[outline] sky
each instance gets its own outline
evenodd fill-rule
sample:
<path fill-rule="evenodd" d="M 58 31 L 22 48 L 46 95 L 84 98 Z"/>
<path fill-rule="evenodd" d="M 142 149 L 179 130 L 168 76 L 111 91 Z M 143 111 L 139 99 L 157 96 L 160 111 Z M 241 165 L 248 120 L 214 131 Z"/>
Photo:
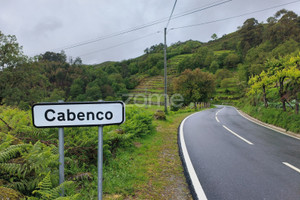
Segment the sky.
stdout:
<path fill-rule="evenodd" d="M 47 51 L 60 52 L 64 50 L 69 59 L 80 57 L 84 64 L 97 64 L 108 61 L 122 61 L 143 55 L 145 49 L 165 41 L 163 31 L 167 25 L 175 0 L 119 0 L 115 1 L 101 0 L 0 0 L 0 31 L 6 35 L 15 35 L 19 44 L 23 47 L 24 54 L 30 57 L 41 54 Z M 277 11 L 284 8 L 293 11 L 300 16 L 300 0 L 200 0 L 177 0 L 175 9 L 167 28 L 167 46 L 180 41 L 195 40 L 203 42 L 209 41 L 214 33 L 219 37 L 237 30 L 237 27 L 242 26 L 245 19 L 254 18 L 261 22 L 266 22 L 267 18 L 274 15 Z M 178 27 L 191 26 L 184 28 Z"/>

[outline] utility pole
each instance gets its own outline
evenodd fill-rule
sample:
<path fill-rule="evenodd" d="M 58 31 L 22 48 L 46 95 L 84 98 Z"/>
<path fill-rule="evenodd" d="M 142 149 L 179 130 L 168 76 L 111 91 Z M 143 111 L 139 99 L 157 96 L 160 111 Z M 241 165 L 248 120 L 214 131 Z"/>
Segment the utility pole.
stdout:
<path fill-rule="evenodd" d="M 167 62 L 166 49 L 167 51 L 166 36 L 167 28 L 164 28 L 164 99 L 165 111 L 166 115 L 168 113 L 167 106 Z"/>

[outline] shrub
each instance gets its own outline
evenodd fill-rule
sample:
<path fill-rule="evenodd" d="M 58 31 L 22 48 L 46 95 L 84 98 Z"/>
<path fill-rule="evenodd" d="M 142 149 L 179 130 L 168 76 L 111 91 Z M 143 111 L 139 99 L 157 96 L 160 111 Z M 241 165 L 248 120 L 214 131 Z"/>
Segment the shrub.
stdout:
<path fill-rule="evenodd" d="M 166 120 L 166 116 L 164 111 L 160 110 L 157 110 L 155 114 L 154 113 L 154 118 L 157 120 Z"/>

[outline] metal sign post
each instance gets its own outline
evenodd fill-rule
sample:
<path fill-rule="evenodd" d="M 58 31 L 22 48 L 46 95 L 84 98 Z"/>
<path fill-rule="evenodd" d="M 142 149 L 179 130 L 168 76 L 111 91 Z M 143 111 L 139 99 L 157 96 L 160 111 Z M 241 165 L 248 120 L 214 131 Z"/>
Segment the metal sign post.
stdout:
<path fill-rule="evenodd" d="M 58 132 L 59 138 L 59 164 L 60 162 L 59 167 L 59 185 L 63 183 L 64 181 L 64 128 L 59 128 Z M 64 190 L 65 189 L 61 188 L 62 192 L 61 190 L 60 196 L 64 196 Z M 60 103 L 61 103 L 64 101 L 62 100 L 57 101 Z"/>
<path fill-rule="evenodd" d="M 102 191 L 103 169 L 103 126 L 99 126 L 98 129 L 98 200 L 102 200 Z"/>
<path fill-rule="evenodd" d="M 59 184 L 62 184 L 64 181 L 64 128 L 59 128 L 59 158 Z M 62 195 L 60 196 L 64 196 L 64 190 L 62 187 L 62 190 L 60 194 Z"/>
<path fill-rule="evenodd" d="M 58 103 L 41 103 L 33 105 L 32 109 L 32 113 L 33 125 L 38 128 L 59 127 L 59 163 L 60 161 L 59 170 L 59 184 L 63 184 L 64 180 L 64 127 L 96 126 L 99 126 L 98 133 L 98 199 L 102 200 L 103 160 L 103 125 L 115 125 L 123 123 L 125 120 L 125 107 L 124 103 L 120 101 L 110 102 L 101 101 L 97 102 L 78 102 L 68 103 L 61 101 Z M 64 190 L 62 187 L 61 196 L 64 196 Z"/>

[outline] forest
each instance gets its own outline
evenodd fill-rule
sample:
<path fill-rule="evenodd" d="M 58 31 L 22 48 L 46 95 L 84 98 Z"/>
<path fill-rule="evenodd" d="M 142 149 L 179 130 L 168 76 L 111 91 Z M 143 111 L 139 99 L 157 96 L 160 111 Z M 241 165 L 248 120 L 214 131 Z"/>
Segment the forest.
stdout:
<path fill-rule="evenodd" d="M 163 75 L 163 44 L 156 44 L 145 49 L 144 54 L 137 58 L 116 62 L 107 62 L 95 65 L 85 65 L 79 57 L 73 60 L 68 58 L 65 52 L 46 52 L 31 58 L 23 54 L 22 48 L 14 35 L 5 35 L 0 31 L 0 198 L 4 198 L 3 194 L 8 194 L 16 199 L 26 197 L 30 199 L 54 199 L 59 198 L 58 174 L 57 135 L 56 129 L 37 129 L 32 126 L 30 109 L 37 102 L 55 102 L 62 100 L 69 102 L 79 101 L 116 100 L 126 101 L 129 93 L 139 85 L 144 79 Z M 247 19 L 235 32 L 224 35 L 219 38 L 216 34 L 212 34 L 212 40 L 206 43 L 191 40 L 183 42 L 178 42 L 167 47 L 168 70 L 169 68 L 168 95 L 179 93 L 184 97 L 182 107 L 187 107 L 198 102 L 222 103 L 234 105 L 262 120 L 295 132 L 300 133 L 299 101 L 300 97 L 300 18 L 296 13 L 282 9 L 278 11 L 265 22 L 260 23 L 254 18 Z M 96 171 L 96 152 L 97 140 L 89 128 L 68 128 L 66 149 L 67 180 L 64 184 L 67 196 L 63 199 L 80 199 L 80 194 L 74 191 L 80 190 L 83 195 L 90 195 L 86 187 L 96 188 L 95 182 L 89 183 Z M 104 159 L 108 166 L 118 148 L 132 146 L 133 138 L 142 137 L 153 132 L 153 113 L 129 106 L 126 110 L 126 122 L 119 127 L 115 126 L 105 128 L 104 145 Z M 179 108 L 171 110 L 180 112 Z"/>

